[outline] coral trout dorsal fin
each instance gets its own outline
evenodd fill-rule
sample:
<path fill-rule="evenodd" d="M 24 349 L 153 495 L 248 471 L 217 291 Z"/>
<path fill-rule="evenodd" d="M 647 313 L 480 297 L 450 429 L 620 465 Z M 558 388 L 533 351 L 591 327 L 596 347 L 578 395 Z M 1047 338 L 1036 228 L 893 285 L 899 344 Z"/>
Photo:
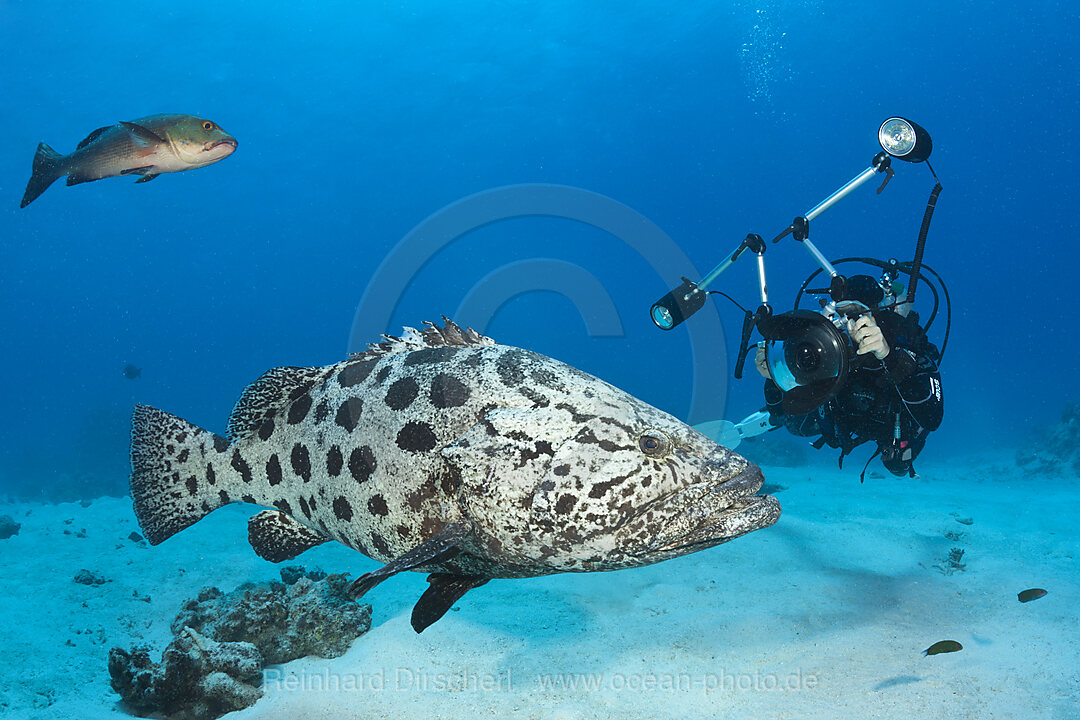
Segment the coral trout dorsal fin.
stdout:
<path fill-rule="evenodd" d="M 82 149 L 96 140 L 103 133 L 115 126 L 107 126 L 105 127 L 99 128 L 93 131 L 84 139 L 78 144 L 77 149 Z"/>
<path fill-rule="evenodd" d="M 227 432 L 228 438 L 235 440 L 254 432 L 269 418 L 286 408 L 303 395 L 326 374 L 327 368 L 293 367 L 279 367 L 267 371 L 244 390 L 230 415 Z"/>

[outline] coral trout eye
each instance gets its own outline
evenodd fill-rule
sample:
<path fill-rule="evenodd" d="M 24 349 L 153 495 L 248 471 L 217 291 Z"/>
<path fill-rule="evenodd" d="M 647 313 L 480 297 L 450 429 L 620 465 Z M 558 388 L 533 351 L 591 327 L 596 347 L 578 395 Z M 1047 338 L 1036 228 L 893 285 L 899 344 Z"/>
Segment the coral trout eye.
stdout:
<path fill-rule="evenodd" d="M 215 124 L 211 121 L 206 120 L 202 124 L 203 129 L 208 131 L 215 129 Z"/>
<path fill-rule="evenodd" d="M 639 447 L 644 454 L 654 456 L 665 454 L 668 448 L 668 443 L 664 438 L 651 434 L 643 434 L 639 440 Z"/>

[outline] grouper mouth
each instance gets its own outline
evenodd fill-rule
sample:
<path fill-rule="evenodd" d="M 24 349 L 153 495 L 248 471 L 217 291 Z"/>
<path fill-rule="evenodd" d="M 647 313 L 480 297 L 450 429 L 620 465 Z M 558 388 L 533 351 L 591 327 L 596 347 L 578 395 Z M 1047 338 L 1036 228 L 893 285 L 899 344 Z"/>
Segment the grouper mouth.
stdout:
<path fill-rule="evenodd" d="M 677 556 L 723 543 L 776 522 L 780 514 L 780 503 L 772 496 L 755 494 L 762 486 L 764 478 L 760 469 L 754 463 L 748 463 L 747 467 L 739 474 L 725 481 L 708 481 L 693 484 L 664 500 L 663 505 L 671 510 L 674 516 L 656 535 L 643 554 L 647 556 Z"/>

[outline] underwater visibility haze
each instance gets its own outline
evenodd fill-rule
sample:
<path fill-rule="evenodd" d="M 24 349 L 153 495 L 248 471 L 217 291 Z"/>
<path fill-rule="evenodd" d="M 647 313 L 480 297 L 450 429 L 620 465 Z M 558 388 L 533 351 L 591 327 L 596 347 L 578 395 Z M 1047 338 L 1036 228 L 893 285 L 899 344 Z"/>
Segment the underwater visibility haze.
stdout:
<path fill-rule="evenodd" d="M 1080 11 L 1062 0 L 894 4 L 784 0 L 679 3 L 551 2 L 97 3 L 0 1 L 0 80 L 7 140 L 0 161 L 0 297 L 5 319 L 0 363 L 7 386 L 0 422 L 0 556 L 13 591 L 1 601 L 11 629 L 0 640 L 0 709 L 12 717 L 316 717 L 894 717 L 898 715 L 1075 718 L 1080 641 L 1075 624 L 1080 415 L 1075 314 L 1077 137 Z M 941 185 L 921 260 L 945 285 L 928 340 L 949 347 L 932 386 L 945 412 L 911 469 L 894 475 L 868 442 L 837 466 L 838 450 L 776 428 L 724 449 L 693 430 L 768 417 L 754 349 L 735 379 L 744 312 L 717 293 L 669 333 L 654 325 L 649 308 L 686 279 L 697 284 L 751 233 L 762 236 L 769 303 L 782 314 L 823 257 L 911 261 L 934 182 Z M 877 161 L 879 125 L 894 115 L 914 120 L 934 138 L 929 163 L 898 160 L 809 221 L 809 245 L 778 234 Z M 708 284 L 753 311 L 761 303 L 758 260 L 748 251 Z M 920 282 L 915 308 L 924 323 L 934 308 L 930 282 Z M 852 313 L 851 337 L 878 342 L 865 314 Z M 865 349 L 892 372 L 903 347 Z M 840 273 L 880 275 L 880 268 L 839 264 Z M 179 678 L 165 649 L 193 672 Z"/>

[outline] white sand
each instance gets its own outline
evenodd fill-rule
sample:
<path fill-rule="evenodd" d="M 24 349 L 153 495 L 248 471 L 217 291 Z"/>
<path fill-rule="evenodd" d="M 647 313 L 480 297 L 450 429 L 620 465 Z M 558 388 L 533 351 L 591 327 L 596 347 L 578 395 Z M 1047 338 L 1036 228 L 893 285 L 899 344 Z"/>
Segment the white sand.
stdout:
<path fill-rule="evenodd" d="M 1080 498 L 1075 479 L 1029 478 L 1005 456 L 923 469 L 922 479 L 869 478 L 860 487 L 857 470 L 765 468 L 768 482 L 790 486 L 778 495 L 785 509 L 778 525 L 705 552 L 640 570 L 494 582 L 467 595 L 455 610 L 418 637 L 408 625 L 409 610 L 426 585 L 418 573 L 391 579 L 370 593 L 375 626 L 342 657 L 331 660 L 308 658 L 268 669 L 265 698 L 231 718 L 395 718 L 689 718 L 1076 718 L 1080 713 L 1080 647 L 1076 617 L 1080 591 L 1075 554 L 1080 534 Z M 151 643 L 155 660 L 170 638 L 169 624 L 183 601 L 208 584 L 230 590 L 243 581 L 275 578 L 278 568 L 257 558 L 246 543 L 246 507 L 229 506 L 158 547 L 138 546 L 125 538 L 136 526 L 129 500 L 101 499 L 88 506 L 0 505 L 23 525 L 20 535 L 0 542 L 6 594 L 2 602 L 0 715 L 15 718 L 119 718 L 105 663 L 109 647 Z M 314 549 L 297 561 L 332 572 L 370 570 L 374 563 L 336 544 Z M 947 576 L 933 568 L 955 545 L 965 549 L 966 570 Z M 961 641 L 962 652 L 925 658 L 920 651 L 942 638 Z M 82 567 L 111 579 L 92 588 L 71 581 Z M 1015 593 L 1036 585 L 1050 591 L 1045 598 L 1021 605 Z M 959 543 L 943 538 L 945 531 L 965 533 Z"/>

